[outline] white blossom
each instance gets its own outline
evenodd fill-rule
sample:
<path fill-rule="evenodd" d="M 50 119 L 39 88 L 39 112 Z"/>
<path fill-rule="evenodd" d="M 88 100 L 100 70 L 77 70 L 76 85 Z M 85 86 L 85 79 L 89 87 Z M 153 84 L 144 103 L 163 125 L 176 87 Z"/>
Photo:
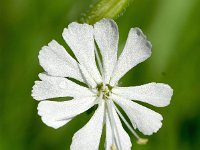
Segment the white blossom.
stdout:
<path fill-rule="evenodd" d="M 118 81 L 133 67 L 149 58 L 151 54 L 151 44 L 143 33 L 139 28 L 131 28 L 124 48 L 118 59 L 117 57 L 119 35 L 117 24 L 113 21 L 105 18 L 93 25 L 74 23 L 69 24 L 68 28 L 65 28 L 62 35 L 65 41 L 71 49 L 76 58 L 75 60 L 60 44 L 53 40 L 46 46 L 42 47 L 39 53 L 39 61 L 45 72 L 39 74 L 40 81 L 36 81 L 32 91 L 33 98 L 39 101 L 38 112 L 45 124 L 56 129 L 66 124 L 76 116 L 86 111 L 95 105 L 98 106 L 94 114 L 85 126 L 80 129 L 73 137 L 70 150 L 98 150 L 101 136 L 104 124 L 106 129 L 105 150 L 130 150 L 132 145 L 129 136 L 123 127 L 120 118 L 124 123 L 137 138 L 139 144 L 143 144 L 148 141 L 140 138 L 135 131 L 137 129 L 147 136 L 158 131 L 162 125 L 162 115 L 137 103 L 137 101 L 145 102 L 154 106 L 161 107 L 169 105 L 173 91 L 167 84 L 159 83 L 150 83 L 139 86 L 123 87 L 118 87 Z M 64 101 L 50 101 L 50 99 L 58 97 L 72 97 L 72 100 Z M 118 106 L 122 108 L 130 120 L 131 124 L 129 123 L 118 109 Z M 75 80 L 82 82 L 85 86 L 79 85 Z"/>

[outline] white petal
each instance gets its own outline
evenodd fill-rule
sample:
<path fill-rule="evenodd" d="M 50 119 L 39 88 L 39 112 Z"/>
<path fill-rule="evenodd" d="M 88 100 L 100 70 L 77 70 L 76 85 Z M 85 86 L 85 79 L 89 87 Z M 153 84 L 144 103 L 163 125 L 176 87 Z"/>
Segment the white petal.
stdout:
<path fill-rule="evenodd" d="M 130 150 L 132 145 L 130 139 L 129 135 L 128 135 L 124 129 L 118 116 L 118 115 L 114 109 L 113 107 L 113 114 L 117 128 L 117 129 L 119 133 L 119 139 L 123 150 Z"/>
<path fill-rule="evenodd" d="M 144 134 L 146 135 L 150 135 L 156 132 L 161 128 L 162 124 L 162 119 L 163 119 L 161 115 L 152 110 L 138 104 L 130 100 L 127 100 L 114 95 L 114 93 L 112 96 L 113 100 L 117 102 L 119 105 L 125 112 L 130 119 L 131 122 L 134 126 L 136 123 L 137 128 Z"/>
<path fill-rule="evenodd" d="M 119 136 L 119 140 L 118 141 L 120 142 L 120 146 L 122 147 L 119 147 L 123 150 L 130 150 L 132 145 L 130 139 L 129 135 L 128 135 L 124 129 L 118 116 L 118 115 L 113 107 L 112 106 L 112 111 L 113 115 L 112 113 L 115 123 L 116 127 L 115 132 L 115 136 Z M 111 124 L 108 116 L 108 113 L 106 113 L 106 150 L 110 150 L 111 148 L 112 143 L 113 145 L 112 139 L 113 134 L 112 136 Z M 118 133 L 118 134 L 116 133 L 117 131 Z M 116 140 L 117 142 L 117 139 Z"/>
<path fill-rule="evenodd" d="M 148 41 L 147 41 L 145 36 L 139 28 L 132 28 L 129 32 L 128 38 L 125 45 L 124 49 L 117 62 L 113 72 L 110 84 L 113 86 L 114 85 L 118 82 L 121 77 L 125 74 L 132 68 L 145 60 L 150 57 L 151 53 L 151 43 Z"/>
<path fill-rule="evenodd" d="M 86 83 L 93 88 L 94 88 L 98 85 L 96 83 L 88 72 L 83 65 L 79 65 L 81 71 L 83 75 L 83 78 L 85 82 Z"/>
<path fill-rule="evenodd" d="M 158 107 L 162 107 L 166 106 L 170 104 L 170 102 L 173 92 L 173 90 L 169 85 L 160 83 L 148 83 L 150 84 L 145 84 L 140 86 L 126 87 L 117 87 L 112 89 L 112 92 L 116 94 L 124 97 L 129 99 L 136 100 L 140 101 L 145 102 Z"/>
<path fill-rule="evenodd" d="M 118 32 L 118 28 L 116 23 L 112 20 L 106 19 L 102 19 L 101 21 L 97 22 L 94 26 L 94 31 L 95 39 L 102 55 L 103 64 L 105 83 L 109 83 L 111 75 L 113 71 L 114 66 L 116 63 L 117 59 L 118 41 L 119 37 Z"/>
<path fill-rule="evenodd" d="M 98 150 L 101 136 L 104 122 L 104 113 L 105 105 L 103 101 L 102 103 L 97 109 L 92 117 L 86 125 L 78 131 L 77 131 L 73 137 L 71 146 L 70 147 L 71 150 Z"/>
<path fill-rule="evenodd" d="M 95 55 L 94 50 L 95 46 L 94 43 L 93 26 L 85 24 L 79 24 L 74 22 L 70 24 L 69 24 L 68 28 L 65 28 L 63 32 L 63 38 L 64 38 L 66 42 L 72 50 L 79 62 L 79 63 L 83 65 L 89 73 L 94 79 L 97 83 L 101 83 L 102 81 L 101 77 L 96 65 L 95 59 Z"/>
<path fill-rule="evenodd" d="M 62 126 L 68 122 L 74 117 L 79 114 L 87 110 L 95 104 L 95 97 L 89 97 L 85 98 L 75 99 L 68 101 L 61 102 L 49 101 L 41 101 L 38 106 L 38 113 L 42 118 L 43 122 L 47 125 L 54 128 L 58 128 Z"/>
<path fill-rule="evenodd" d="M 93 96 L 94 94 L 87 88 L 79 85 L 65 78 L 59 77 L 53 77 L 42 73 L 38 75 L 42 81 L 36 81 L 32 91 L 32 97 L 37 100 L 42 100 L 59 97 L 80 97 Z"/>
<path fill-rule="evenodd" d="M 108 116 L 108 114 L 106 111 L 106 134 L 105 145 L 105 149 L 107 150 L 111 150 L 112 143 L 113 144 L 116 146 L 116 145 L 115 141 L 111 140 L 113 139 L 112 132 L 111 124 Z"/>
<path fill-rule="evenodd" d="M 72 58 L 67 52 L 64 47 L 59 44 L 54 40 L 47 45 L 49 46 L 44 46 L 40 52 L 39 53 L 39 58 L 40 64 L 44 69 L 47 73 L 53 76 L 68 77 L 70 77 L 76 79 L 80 81 L 84 81 L 83 80 L 78 64 L 75 59 Z"/>

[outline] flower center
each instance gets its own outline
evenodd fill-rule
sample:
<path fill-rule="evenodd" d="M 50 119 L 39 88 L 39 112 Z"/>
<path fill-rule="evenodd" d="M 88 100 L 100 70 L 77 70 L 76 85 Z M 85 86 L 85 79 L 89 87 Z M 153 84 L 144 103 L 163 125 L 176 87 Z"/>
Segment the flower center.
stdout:
<path fill-rule="evenodd" d="M 112 86 L 111 86 L 108 84 L 104 85 L 102 82 L 101 84 L 97 85 L 96 89 L 98 90 L 98 95 L 97 93 L 98 96 L 103 98 L 104 100 L 108 100 L 111 92 L 112 90 Z"/>

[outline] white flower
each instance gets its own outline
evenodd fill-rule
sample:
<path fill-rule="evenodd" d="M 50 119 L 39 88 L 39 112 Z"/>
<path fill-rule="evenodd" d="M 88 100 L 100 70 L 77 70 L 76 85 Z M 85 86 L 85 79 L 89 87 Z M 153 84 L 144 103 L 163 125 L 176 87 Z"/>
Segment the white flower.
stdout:
<path fill-rule="evenodd" d="M 127 133 L 123 128 L 120 119 L 121 118 L 130 130 L 138 139 L 138 143 L 144 143 L 147 141 L 140 138 L 136 133 L 133 128 L 137 129 L 146 135 L 150 135 L 155 132 L 157 132 L 162 125 L 162 116 L 154 111 L 136 103 L 138 101 L 144 102 L 159 107 L 163 107 L 169 105 L 173 91 L 168 85 L 160 83 L 150 83 L 139 86 L 125 87 L 118 87 L 117 84 L 120 79 L 124 75 L 133 67 L 150 57 L 151 53 L 151 44 L 139 28 L 132 28 L 129 33 L 124 49 L 119 58 L 117 58 L 118 42 L 118 28 L 116 24 L 113 20 L 103 19 L 93 26 L 86 24 L 71 23 L 63 32 L 62 36 L 73 52 L 77 60 L 76 60 L 68 54 L 64 47 L 53 40 L 48 45 L 43 47 L 39 54 L 39 58 L 40 64 L 46 72 L 39 74 L 40 81 L 36 81 L 32 91 L 32 95 L 34 99 L 41 101 L 38 106 L 38 114 L 42 117 L 42 121 L 47 125 L 54 128 L 58 128 L 66 124 L 76 116 L 84 112 L 95 105 L 99 106 L 92 117 L 85 126 L 75 133 L 71 146 L 71 150 L 98 150 L 103 127 L 105 123 L 106 129 L 106 134 L 105 149 L 130 150 L 132 145 L 129 137 Z M 72 100 L 64 101 L 49 101 L 49 99 L 58 97 L 72 97 Z M 116 104 L 120 106 L 130 119 L 131 125 L 125 119 L 116 106 Z M 88 86 L 82 86 L 76 83 L 72 78 L 77 80 L 86 84 Z M 100 52 L 95 48 L 98 46 Z M 97 46 L 94 45 L 96 41 Z M 102 60 L 100 57 L 101 53 Z"/>

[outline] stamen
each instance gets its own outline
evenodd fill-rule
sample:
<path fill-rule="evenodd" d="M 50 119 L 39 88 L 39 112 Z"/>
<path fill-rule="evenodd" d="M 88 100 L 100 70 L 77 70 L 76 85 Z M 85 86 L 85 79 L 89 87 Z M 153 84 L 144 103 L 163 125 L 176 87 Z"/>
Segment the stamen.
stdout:
<path fill-rule="evenodd" d="M 134 130 L 131 126 L 126 120 L 118 109 L 113 103 L 112 101 L 112 104 L 115 108 L 120 117 L 124 122 L 129 129 L 132 133 L 133 135 L 134 133 L 134 135 L 138 140 L 138 142 L 136 143 L 140 144 L 144 143 L 145 145 L 147 143 L 148 139 L 143 139 L 139 137 L 139 136 Z"/>
<path fill-rule="evenodd" d="M 110 118 L 111 126 L 112 127 L 114 128 L 116 132 L 115 133 L 113 129 L 113 139 L 115 136 L 117 147 L 118 150 L 121 150 L 121 145 L 119 137 L 119 135 L 116 125 L 113 114 L 111 106 L 112 102 L 111 104 L 109 100 L 107 103 L 108 110 L 108 114 Z"/>
<path fill-rule="evenodd" d="M 112 89 L 112 87 L 107 84 L 105 86 L 103 83 L 99 84 L 98 84 L 96 88 L 97 92 L 96 91 L 98 97 L 100 94 L 101 93 L 103 93 L 103 100 L 108 100 L 110 95 L 110 93 Z"/>
<path fill-rule="evenodd" d="M 107 110 L 108 116 L 108 120 L 109 118 L 110 125 L 112 132 L 112 143 L 116 143 L 115 142 L 114 133 L 114 131 L 112 124 L 111 117 L 109 114 L 109 110 L 108 112 Z M 108 111 L 108 105 L 108 104 L 106 105 Z M 112 145 L 113 145 L 114 144 L 112 144 Z"/>

